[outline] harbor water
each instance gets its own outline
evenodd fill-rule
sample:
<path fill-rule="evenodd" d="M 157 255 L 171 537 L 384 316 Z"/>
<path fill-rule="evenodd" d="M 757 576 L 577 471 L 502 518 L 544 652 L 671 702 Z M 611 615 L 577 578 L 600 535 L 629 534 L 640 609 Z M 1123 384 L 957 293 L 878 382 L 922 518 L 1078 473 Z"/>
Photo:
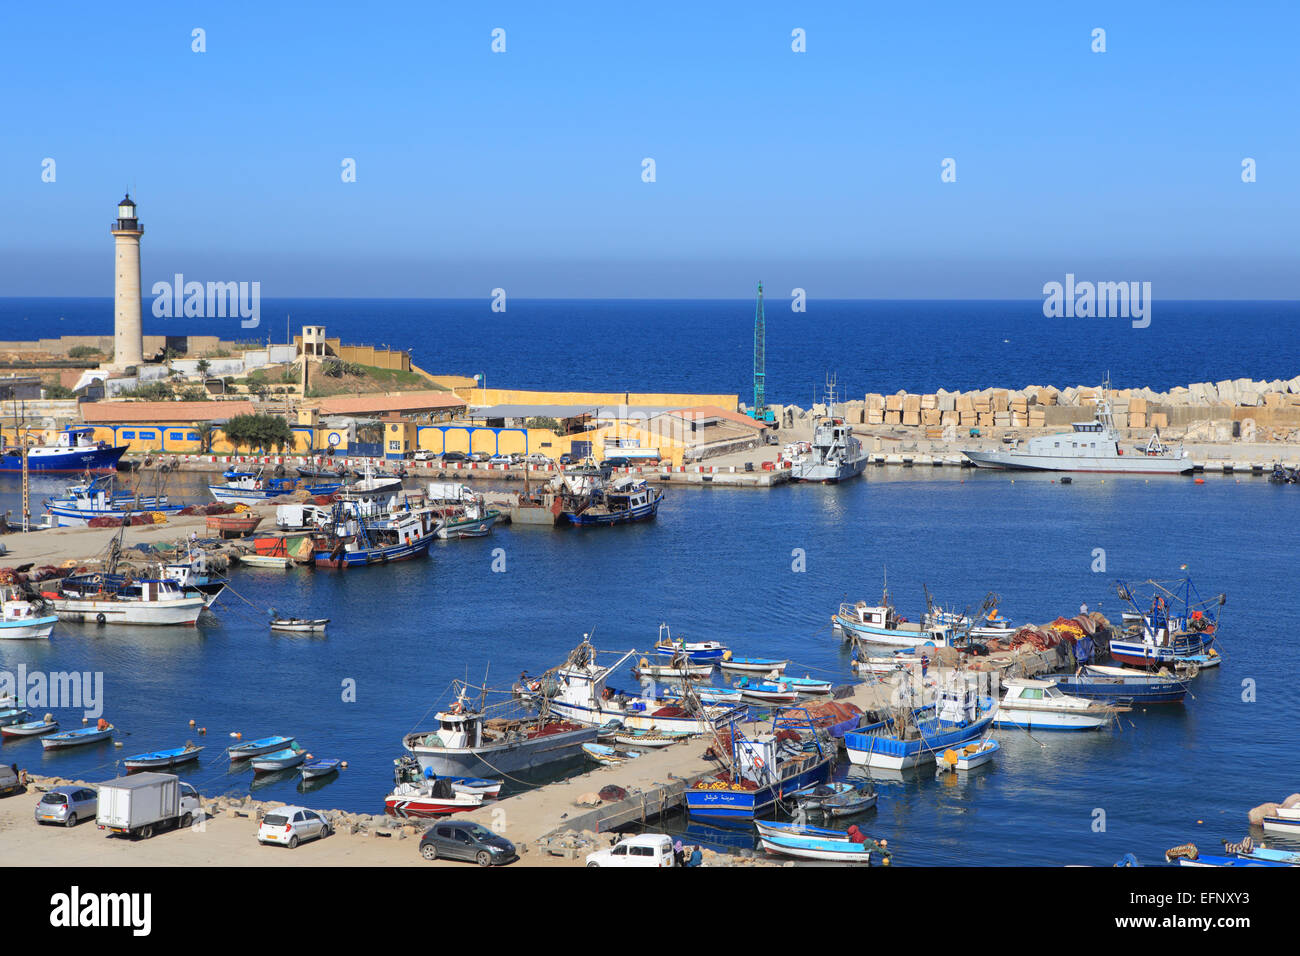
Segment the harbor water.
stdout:
<path fill-rule="evenodd" d="M 1300 520 L 1300 492 L 1251 477 L 1164 478 L 1077 476 L 1068 486 L 1043 476 L 887 467 L 840 486 L 785 486 L 767 491 L 669 487 L 657 522 L 600 530 L 500 527 L 488 538 L 436 544 L 430 560 L 349 572 L 237 570 L 214 615 L 197 628 L 100 628 L 60 623 L 49 641 L 0 641 L 0 669 L 102 672 L 105 714 L 123 743 L 44 753 L 38 740 L 3 743 L 2 758 L 35 772 L 96 781 L 112 777 L 122 756 L 196 741 L 208 749 L 182 776 L 207 794 L 250 792 L 252 771 L 230 774 L 222 753 L 234 730 L 248 738 L 290 733 L 314 755 L 348 760 L 347 771 L 308 794 L 290 776 L 253 790 L 258 797 L 361 812 L 382 812 L 403 733 L 426 726 L 456 678 L 507 688 L 522 670 L 534 675 L 558 663 L 586 632 L 601 650 L 649 649 L 665 620 L 676 637 L 723 640 L 739 655 L 791 658 L 789 673 L 850 681 L 849 654 L 828 622 L 841 601 L 878 598 L 885 570 L 898 609 L 915 621 L 923 610 L 922 582 L 941 604 L 976 608 L 988 590 L 1002 594 L 1002 610 L 1015 621 L 1043 623 L 1078 612 L 1081 602 L 1118 620 L 1121 607 L 1112 582 L 1192 576 L 1205 595 L 1225 591 L 1220 644 L 1224 665 L 1195 679 L 1185 705 L 1134 710 L 1116 729 L 1084 734 L 997 732 L 1004 749 L 992 766 L 939 781 L 931 768 L 891 776 L 876 772 L 879 808 L 856 822 L 873 837 L 890 839 L 896 864 L 1110 864 L 1129 851 L 1152 863 L 1169 847 L 1192 840 L 1209 850 L 1247 833 L 1246 810 L 1300 789 L 1289 754 L 1300 696 L 1295 626 L 1298 565 L 1292 531 Z M 276 635 L 266 627 L 269 609 L 332 620 L 324 636 Z M 202 476 L 173 475 L 173 499 L 204 500 Z M 0 478 L 0 506 L 17 509 L 18 480 Z M 80 726 L 79 712 L 57 710 L 64 729 Z M 58 480 L 39 478 L 34 498 L 58 490 Z"/>

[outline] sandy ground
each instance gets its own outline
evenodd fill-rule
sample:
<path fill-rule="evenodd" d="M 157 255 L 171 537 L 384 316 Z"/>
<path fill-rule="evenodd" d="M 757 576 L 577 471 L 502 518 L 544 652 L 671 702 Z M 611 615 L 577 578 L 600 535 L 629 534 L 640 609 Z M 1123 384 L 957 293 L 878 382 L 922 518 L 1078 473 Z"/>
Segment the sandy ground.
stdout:
<path fill-rule="evenodd" d="M 42 793 L 30 785 L 25 792 L 0 799 L 0 856 L 7 866 L 308 866 L 331 867 L 366 866 L 474 866 L 466 863 L 443 861 L 426 862 L 419 854 L 418 839 L 335 833 L 326 839 L 305 842 L 294 849 L 257 844 L 255 819 L 233 816 L 225 811 L 206 821 L 202 829 L 164 831 L 145 841 L 106 835 L 91 821 L 70 828 L 37 824 L 32 816 Z M 571 861 L 530 850 L 514 866 L 582 866 L 582 860 Z"/>

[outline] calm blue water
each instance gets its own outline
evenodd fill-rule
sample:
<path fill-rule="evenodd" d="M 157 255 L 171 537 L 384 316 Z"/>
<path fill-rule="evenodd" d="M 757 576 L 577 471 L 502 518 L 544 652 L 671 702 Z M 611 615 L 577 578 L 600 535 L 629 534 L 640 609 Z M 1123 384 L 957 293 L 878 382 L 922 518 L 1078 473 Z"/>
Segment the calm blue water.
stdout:
<path fill-rule="evenodd" d="M 1064 735 L 999 732 L 1005 750 L 995 765 L 952 782 L 935 781 L 932 769 L 878 781 L 880 808 L 860 823 L 871 835 L 892 841 L 898 864 L 1109 864 L 1130 850 L 1151 863 L 1168 847 L 1191 840 L 1210 847 L 1245 834 L 1247 808 L 1296 791 L 1294 716 L 1300 706 L 1293 621 L 1298 583 L 1293 530 L 1300 519 L 1300 491 L 1249 478 L 1169 479 L 1077 477 L 1070 487 L 1042 478 L 940 470 L 872 469 L 865 480 L 837 487 L 791 486 L 768 491 L 671 488 L 656 524 L 589 532 L 502 528 L 489 539 L 437 545 L 431 561 L 350 573 L 240 571 L 233 585 L 258 611 L 225 596 L 215 625 L 194 630 L 104 629 L 61 624 L 48 644 L 0 641 L 0 666 L 105 671 L 108 716 L 123 732 L 124 744 L 44 756 L 37 741 L 4 744 L 2 758 L 47 773 L 104 779 L 122 755 L 179 744 L 195 736 L 187 721 L 206 727 L 209 758 L 184 774 L 206 792 L 247 791 L 252 774 L 228 775 L 217 755 L 234 729 L 250 737 L 291 732 L 316 755 L 345 757 L 351 768 L 323 789 L 302 796 L 285 780 L 258 791 L 259 797 L 378 813 L 404 733 L 416 726 L 457 676 L 507 685 L 523 668 L 535 673 L 556 664 L 587 630 L 601 649 L 647 648 L 663 620 L 678 634 L 723 639 L 744 654 L 792 657 L 794 671 L 850 679 L 848 654 L 827 625 L 840 600 L 876 597 L 884 565 L 898 605 L 914 619 L 922 609 L 922 581 L 940 601 L 972 606 L 993 589 L 1015 620 L 1047 621 L 1087 603 L 1119 616 L 1112 579 L 1169 578 L 1185 563 L 1206 594 L 1224 590 L 1223 668 L 1198 677 L 1187 705 L 1128 714 L 1122 732 Z M 311 639 L 271 636 L 261 610 L 271 605 L 303 615 L 332 617 L 327 637 Z M 1107 573 L 1091 573 L 1094 547 L 1106 549 Z M 507 572 L 491 572 L 493 548 L 505 548 Z M 792 549 L 806 551 L 807 572 L 791 572 Z M 358 702 L 341 701 L 341 683 L 356 680 Z M 1242 681 L 1256 681 L 1257 701 L 1243 702 Z M 1106 811 L 1106 832 L 1091 830 L 1096 808 Z M 13 507 L 15 484 L 8 481 L 0 505 Z"/>
<path fill-rule="evenodd" d="M 1134 329 L 1122 319 L 1045 319 L 1040 301 L 809 301 L 807 313 L 791 313 L 788 299 L 772 297 L 767 302 L 767 395 L 770 402 L 806 406 L 820 396 L 827 373 L 837 373 L 842 397 L 884 392 L 1099 383 L 1107 370 L 1118 388 L 1148 386 L 1157 389 L 1227 378 L 1288 379 L 1300 372 L 1300 302 L 1155 302 L 1149 329 Z M 154 319 L 146 306 L 145 330 L 152 334 L 216 334 L 228 339 L 264 338 L 284 342 L 286 314 L 296 334 L 302 324 L 322 324 L 345 341 L 412 349 L 415 364 L 431 372 L 486 375 L 488 386 L 554 390 L 735 392 L 748 402 L 752 396 L 753 301 L 509 300 L 507 313 L 492 313 L 486 296 L 483 300 L 263 300 L 261 329 L 244 331 L 234 319 Z M 0 340 L 111 332 L 112 299 L 0 299 Z"/>

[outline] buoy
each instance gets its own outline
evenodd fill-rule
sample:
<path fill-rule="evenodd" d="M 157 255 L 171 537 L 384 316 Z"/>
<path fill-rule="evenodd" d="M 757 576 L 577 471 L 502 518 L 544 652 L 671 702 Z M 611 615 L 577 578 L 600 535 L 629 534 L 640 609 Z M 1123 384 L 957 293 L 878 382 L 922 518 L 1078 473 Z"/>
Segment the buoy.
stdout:
<path fill-rule="evenodd" d="M 241 734 L 237 732 L 230 732 L 229 736 L 236 739 L 240 738 Z"/>
<path fill-rule="evenodd" d="M 198 731 L 200 735 L 206 735 L 207 731 L 206 728 L 199 728 L 199 731 Z"/>
<path fill-rule="evenodd" d="M 82 724 L 84 725 L 88 723 L 90 718 L 84 717 L 82 719 Z"/>
<path fill-rule="evenodd" d="M 193 717 L 191 717 L 190 720 L 190 726 L 193 727 L 195 722 Z"/>
<path fill-rule="evenodd" d="M 114 741 L 114 747 L 119 748 L 123 747 L 123 743 L 120 741 Z"/>
<path fill-rule="evenodd" d="M 348 766 L 348 762 L 344 761 L 340 764 L 341 768 L 346 769 Z"/>

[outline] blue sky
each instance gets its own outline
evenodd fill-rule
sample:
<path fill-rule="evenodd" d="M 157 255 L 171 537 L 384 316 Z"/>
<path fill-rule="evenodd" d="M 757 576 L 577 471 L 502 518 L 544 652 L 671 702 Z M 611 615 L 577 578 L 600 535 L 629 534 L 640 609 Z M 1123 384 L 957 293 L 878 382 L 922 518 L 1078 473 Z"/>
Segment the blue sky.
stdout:
<path fill-rule="evenodd" d="M 261 281 L 264 296 L 486 297 L 498 285 L 517 297 L 747 297 L 760 276 L 775 290 L 805 287 L 812 298 L 1040 297 L 1043 282 L 1064 277 L 1150 281 L 1163 298 L 1295 298 L 1300 296 L 1300 128 L 1293 42 L 1300 13 L 1289 3 L 1037 3 L 921 5 L 868 3 L 748 4 L 136 3 L 123 7 L 8 4 L 0 28 L 6 111 L 0 174 L 10 227 L 0 239 L 0 295 L 111 295 L 113 204 L 130 185 L 144 223 L 145 286 L 181 271 L 191 280 Z M 1258 182 L 1241 183 L 1242 158 L 1257 160 Z M 357 183 L 340 182 L 343 158 L 357 160 Z M 507 53 L 491 53 L 491 30 L 506 29 Z M 940 162 L 956 159 L 957 182 L 940 182 Z M 206 30 L 207 53 L 191 52 L 192 28 Z M 793 28 L 807 31 L 807 53 L 790 51 Z M 657 182 L 641 182 L 642 158 L 655 158 Z M 1105 28 L 1107 53 L 1090 51 L 1094 27 Z M 41 182 L 43 158 L 56 160 L 56 182 Z"/>

